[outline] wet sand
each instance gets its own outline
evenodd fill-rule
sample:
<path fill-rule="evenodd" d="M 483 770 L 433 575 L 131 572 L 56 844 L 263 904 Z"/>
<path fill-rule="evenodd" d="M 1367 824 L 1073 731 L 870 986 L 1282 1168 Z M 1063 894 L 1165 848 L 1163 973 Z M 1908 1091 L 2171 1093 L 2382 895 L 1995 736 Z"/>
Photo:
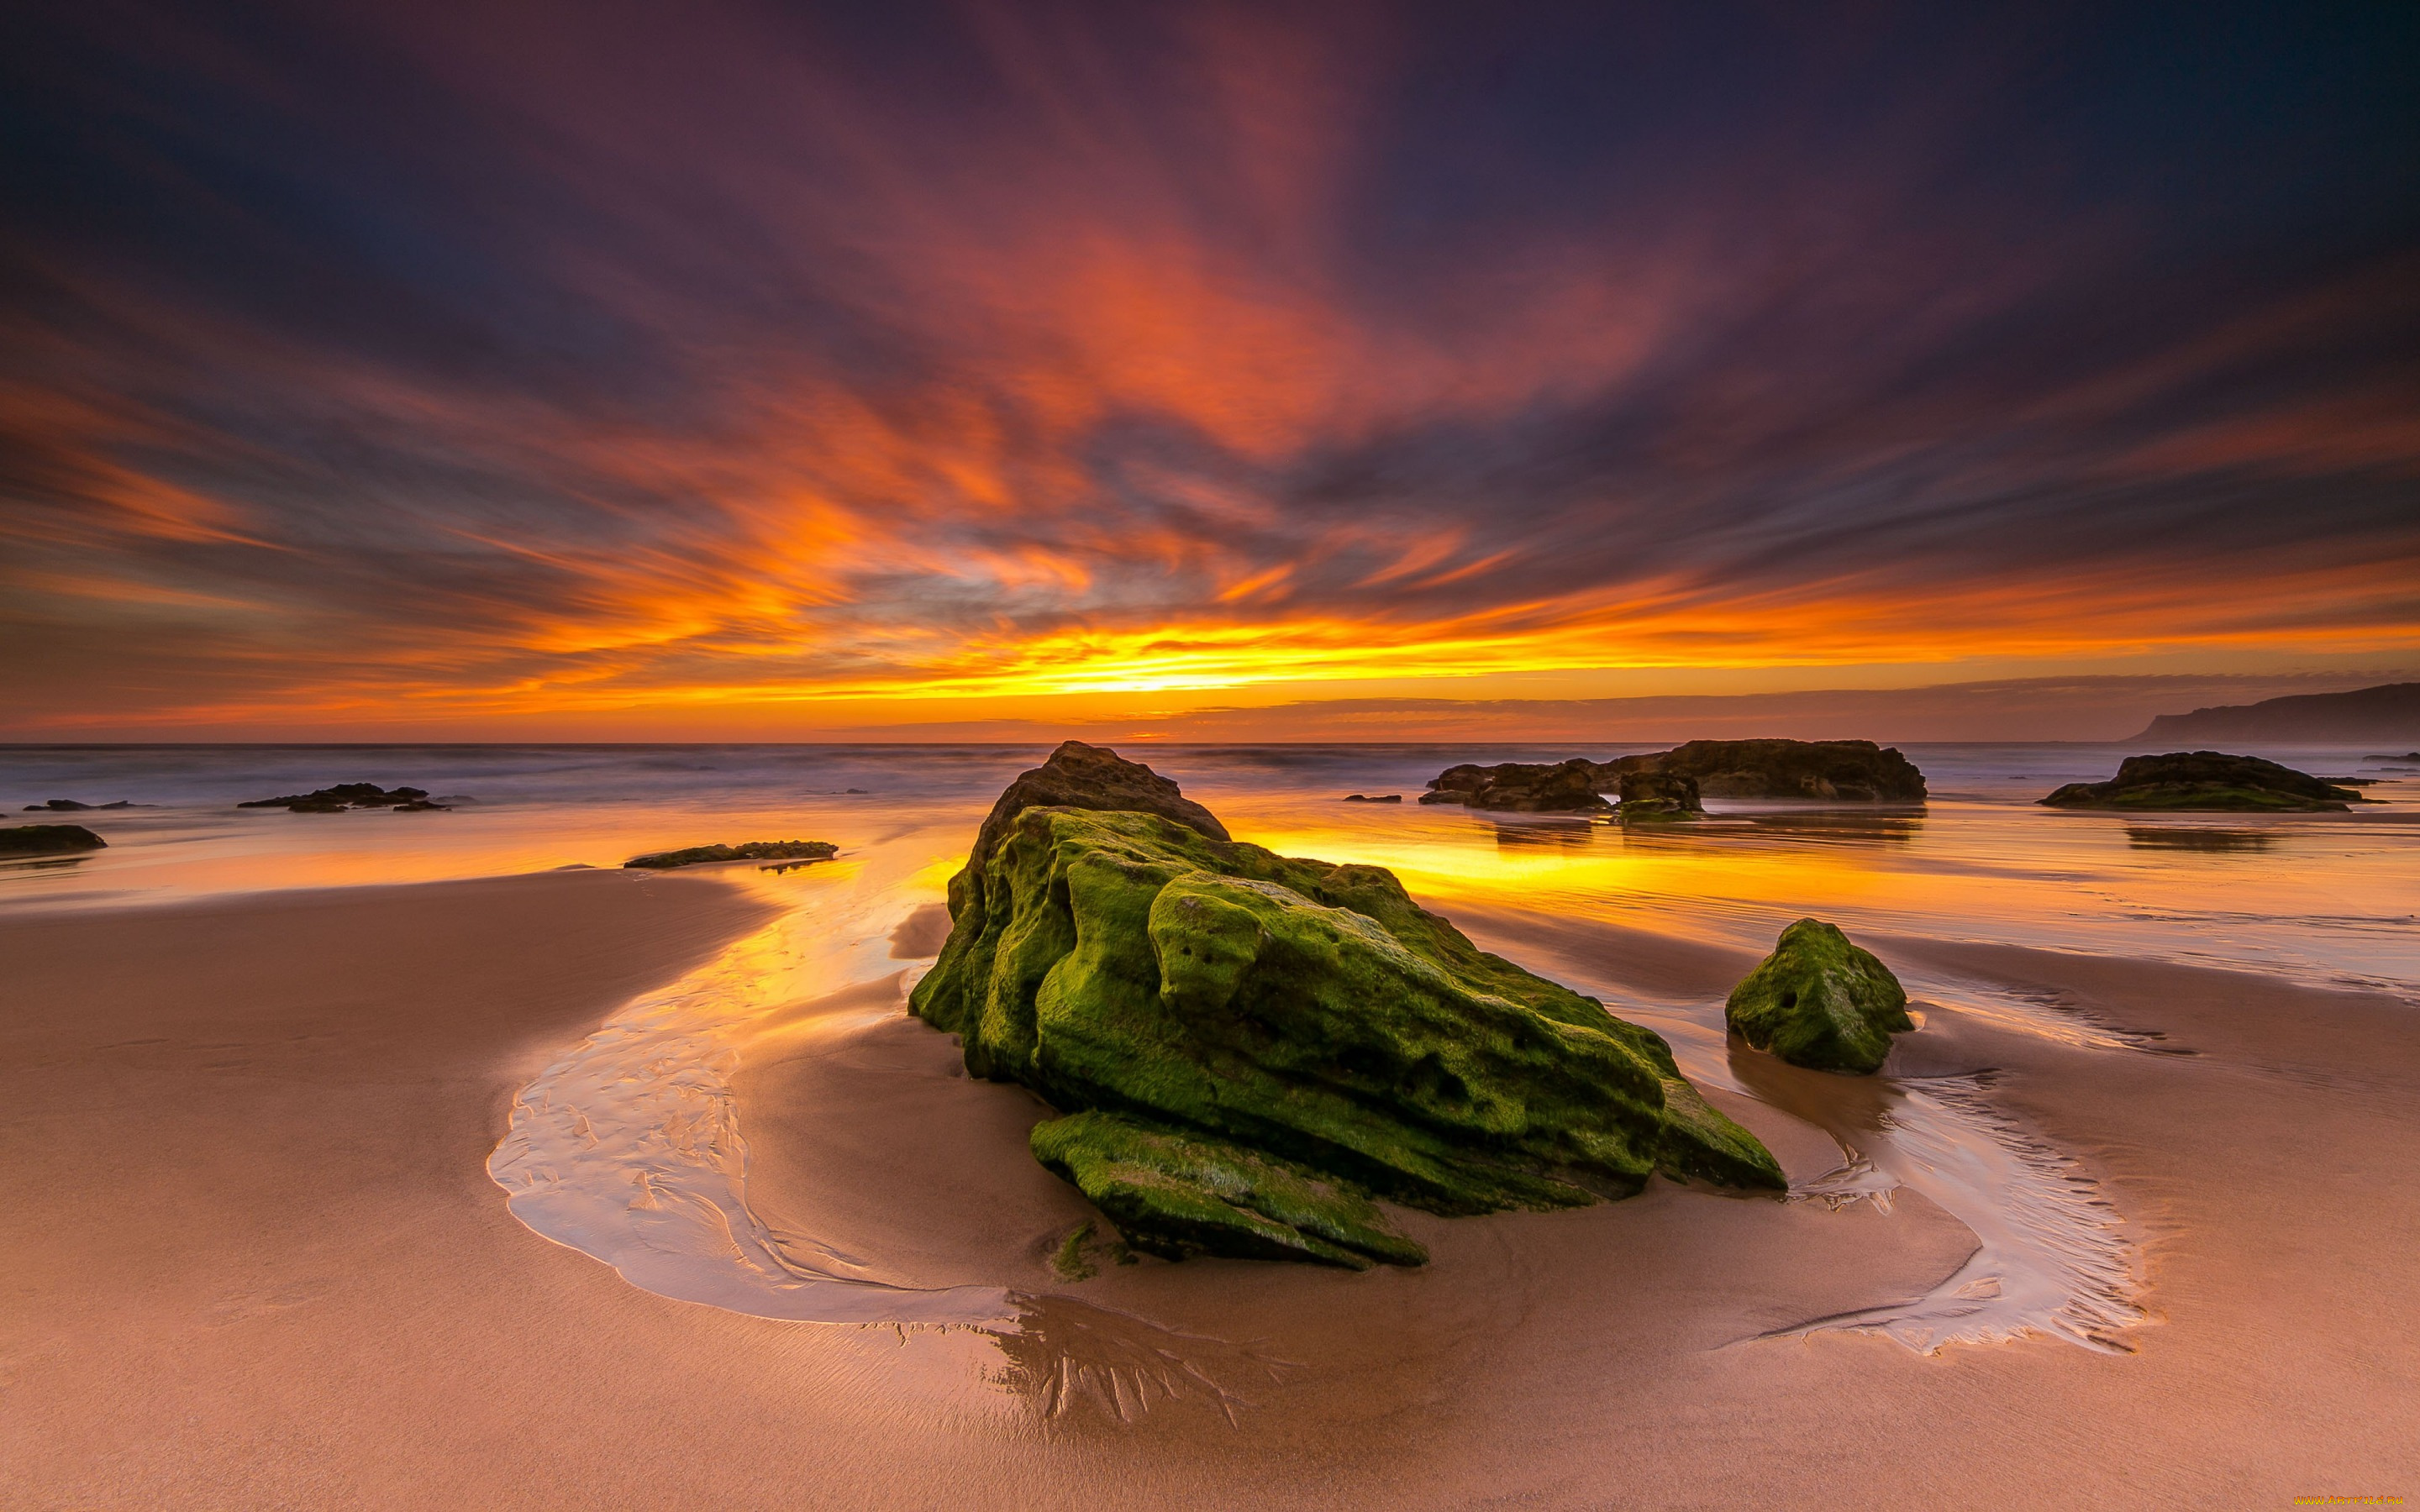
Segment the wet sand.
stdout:
<path fill-rule="evenodd" d="M 896 978 L 836 994 L 749 1047 L 737 1079 L 751 1206 L 771 1229 L 907 1285 L 1002 1284 L 1037 1295 L 1021 1335 L 794 1324 L 662 1299 L 516 1223 L 484 1168 L 518 1088 L 623 1002 L 678 975 L 765 918 L 762 906 L 709 877 L 577 873 L 1 919 L 0 1114 L 16 1190 L 0 1228 L 0 1505 L 2286 1505 L 2297 1493 L 2416 1493 L 2413 1258 L 2420 1237 L 2420 1041 L 2411 1002 L 2235 973 L 1911 939 L 1870 940 L 1895 966 L 1993 984 L 2133 1047 L 2085 1045 L 1935 1005 L 1890 1068 L 1907 1077 L 1991 1071 L 1992 1100 L 2084 1164 L 2143 1246 L 2149 1322 L 2111 1354 L 2044 1339 L 1923 1354 L 1869 1335 L 1756 1341 L 1754 1335 L 1923 1292 L 1966 1259 L 1973 1235 L 1918 1196 L 1839 1209 L 1655 1187 L 1639 1199 L 1572 1212 L 1404 1222 L 1435 1255 L 1427 1269 L 1359 1275 L 1218 1261 L 1114 1265 L 1070 1283 L 1049 1262 L 1087 1210 L 1022 1149 L 1040 1105 L 1019 1089 L 968 1082 L 947 1040 L 894 1014 Z M 1741 964 L 1715 947 L 1507 915 L 1466 920 L 1491 944 L 1546 972 L 1579 969 L 1658 998 L 1720 995 Z M 1722 1096 L 1804 1181 L 1838 1159 L 1828 1139 L 1766 1104 Z M 1775 1080 L 1752 1056 L 1734 1069 L 1761 1091 Z"/>

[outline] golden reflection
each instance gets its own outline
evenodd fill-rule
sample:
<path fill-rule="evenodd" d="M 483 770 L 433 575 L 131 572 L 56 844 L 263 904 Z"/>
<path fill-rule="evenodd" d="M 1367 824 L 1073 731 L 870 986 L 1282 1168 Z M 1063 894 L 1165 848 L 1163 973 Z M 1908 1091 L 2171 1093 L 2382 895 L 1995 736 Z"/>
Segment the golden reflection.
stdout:
<path fill-rule="evenodd" d="M 2226 829 L 2189 825 L 2129 825 L 2126 830 L 2130 847 L 2140 850 L 2212 853 L 2249 853 L 2266 851 L 2277 843 L 2279 836 L 2273 832 L 2255 829 Z"/>

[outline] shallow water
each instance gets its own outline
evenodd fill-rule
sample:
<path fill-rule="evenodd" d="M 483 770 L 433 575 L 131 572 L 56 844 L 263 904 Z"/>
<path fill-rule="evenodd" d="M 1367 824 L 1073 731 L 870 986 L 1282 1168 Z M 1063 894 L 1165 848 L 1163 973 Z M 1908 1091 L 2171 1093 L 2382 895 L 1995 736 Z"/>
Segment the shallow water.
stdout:
<path fill-rule="evenodd" d="M 54 796 L 160 806 L 82 815 L 112 846 L 80 861 L 0 867 L 0 908 L 138 903 L 230 891 L 477 875 L 617 861 L 642 850 L 721 841 L 829 838 L 845 846 L 841 861 L 778 875 L 734 868 L 787 911 L 701 971 L 617 1012 L 522 1091 L 489 1168 L 525 1224 L 668 1297 L 795 1320 L 974 1327 L 1009 1340 L 1078 1339 L 1091 1353 L 1010 1349 L 1015 1367 L 1046 1395 L 1093 1392 L 1118 1406 L 1215 1379 L 1191 1362 L 1233 1349 L 975 1275 L 937 1290 L 891 1285 L 878 1256 L 843 1255 L 813 1235 L 771 1233 L 747 1206 L 745 1120 L 729 1078 L 752 1045 L 830 1046 L 898 1011 L 892 931 L 939 895 L 993 794 L 1041 752 L 1025 748 L 23 748 L 0 752 L 0 791 L 15 805 Z M 1759 954 L 1790 918 L 1817 913 L 1890 950 L 1892 936 L 1996 943 L 2270 972 L 2305 981 L 2420 993 L 2420 780 L 2344 751 L 2266 752 L 2320 773 L 2376 775 L 2385 805 L 2343 815 L 2128 818 L 2045 811 L 2029 801 L 2063 780 L 2107 776 L 2121 753 L 2103 747 L 1909 748 L 1934 791 L 1922 809 L 1719 804 L 1714 823 L 1640 832 L 1578 818 L 1479 816 L 1456 808 L 1339 803 L 1344 792 L 1417 794 L 1424 778 L 1457 759 L 1556 759 L 1566 748 L 1182 748 L 1140 751 L 1249 839 L 1286 853 L 1389 865 L 1424 902 L 1518 941 L 1526 927 L 1632 933 Z M 1988 1076 L 1823 1078 L 1725 1044 L 1719 990 L 1651 986 L 1513 946 L 1511 953 L 1666 1034 L 1693 1079 L 1758 1099 L 1824 1130 L 1841 1148 L 1841 1167 L 1792 1194 L 1804 1202 L 1887 1202 L 1899 1189 L 1920 1192 L 1976 1233 L 1969 1262 L 1922 1297 L 1778 1331 L 1865 1330 L 1923 1350 L 2041 1334 L 2097 1349 L 2123 1348 L 2142 1272 L 2126 1200 L 1993 1102 Z M 1920 1004 L 2101 1055 L 2178 1050 L 2051 995 L 1895 961 Z M 360 779 L 465 797 L 451 813 L 308 815 L 233 809 L 238 799 Z"/>

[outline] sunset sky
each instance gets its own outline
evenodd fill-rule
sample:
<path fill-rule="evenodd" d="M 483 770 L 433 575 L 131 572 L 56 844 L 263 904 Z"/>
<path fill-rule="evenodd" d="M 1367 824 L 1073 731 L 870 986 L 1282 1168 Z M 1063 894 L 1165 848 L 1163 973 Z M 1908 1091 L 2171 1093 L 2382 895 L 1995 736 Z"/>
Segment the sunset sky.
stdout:
<path fill-rule="evenodd" d="M 429 4 L 145 7 L 36 2 L 0 25 L 0 738 L 759 738 L 1033 733 L 1559 736 L 1592 701 L 2014 683 L 2010 734 L 2095 733 L 2057 711 L 2122 690 L 2164 710 L 2420 672 L 2420 6 L 1862 7 Z"/>

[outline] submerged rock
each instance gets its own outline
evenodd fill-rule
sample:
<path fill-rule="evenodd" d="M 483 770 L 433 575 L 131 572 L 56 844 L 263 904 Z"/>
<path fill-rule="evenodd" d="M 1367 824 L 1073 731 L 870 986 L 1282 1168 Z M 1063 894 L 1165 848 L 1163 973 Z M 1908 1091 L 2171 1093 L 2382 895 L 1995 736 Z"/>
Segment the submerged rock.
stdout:
<path fill-rule="evenodd" d="M 0 828 L 0 856 L 32 856 L 64 854 L 106 847 L 106 841 L 88 828 L 76 825 L 55 824 L 23 825 Z"/>
<path fill-rule="evenodd" d="M 1820 1070 L 1869 1073 L 1880 1068 L 1889 1052 L 1892 1034 L 1914 1029 L 1902 987 L 1877 957 L 1850 942 L 1835 925 L 1804 918 L 1784 929 L 1773 953 L 1731 991 L 1726 1005 L 1726 1025 L 1752 1045 L 1792 1064 Z"/>
<path fill-rule="evenodd" d="M 1606 810 L 1611 807 L 1597 790 L 1609 781 L 1606 769 L 1581 757 L 1558 764 L 1502 764 L 1487 767 L 1466 764 L 1450 767 L 1429 784 L 1432 791 L 1421 797 L 1422 803 L 1460 803 L 1483 810 L 1527 812 L 1583 812 Z"/>
<path fill-rule="evenodd" d="M 1372 795 L 1356 793 L 1347 795 L 1342 801 L 1351 802 L 1397 804 L 1403 801 L 1401 794 L 1391 794 Z"/>
<path fill-rule="evenodd" d="M 1621 774 L 1652 771 L 1691 777 L 1706 796 L 1749 799 L 1814 799 L 1870 802 L 1922 802 L 1928 794 L 1921 771 L 1895 748 L 1882 748 L 1869 741 L 1799 741 L 1779 738 L 1730 741 L 1695 740 L 1668 751 L 1622 758 L 1610 764 Z"/>
<path fill-rule="evenodd" d="M 2102 783 L 2067 783 L 2038 802 L 2048 807 L 2136 810 L 2268 811 L 2343 811 L 2351 804 L 2370 801 L 2357 792 L 2264 759 L 2208 751 L 2129 757 L 2122 762 L 2115 778 Z"/>
<path fill-rule="evenodd" d="M 285 808 L 294 812 L 322 813 L 384 808 L 407 811 L 442 810 L 450 806 L 431 800 L 427 791 L 407 785 L 386 790 L 369 782 L 338 784 L 304 795 L 293 795 L 240 803 L 239 808 Z"/>
<path fill-rule="evenodd" d="M 837 855 L 837 844 L 824 841 L 787 841 L 746 842 L 739 845 L 714 844 L 638 856 L 624 862 L 624 869 L 668 870 L 693 865 L 747 860 L 766 860 L 799 863 L 826 860 Z"/>
<path fill-rule="evenodd" d="M 1620 816 L 1624 824 L 1686 822 L 1704 817 L 1699 783 L 1684 773 L 1658 771 L 1633 771 L 1620 776 Z"/>
<path fill-rule="evenodd" d="M 1067 1115 L 1034 1131 L 1036 1156 L 1088 1193 L 1137 1249 L 1366 1263 L 1417 1263 L 1419 1248 L 1387 1229 L 1371 1195 L 1446 1214 L 1578 1205 L 1637 1192 L 1653 1171 L 1745 1187 L 1784 1186 L 1774 1159 L 1753 1136 L 1709 1106 L 1679 1073 L 1665 1041 L 1587 998 L 1477 949 L 1446 920 L 1418 906 L 1385 869 L 1290 858 L 1228 839 L 1217 821 L 1148 770 L 1073 742 L 1002 795 L 950 889 L 951 935 L 910 999 L 915 1015 L 962 1038 L 970 1072 L 1029 1087 Z M 1027 793 L 1061 796 L 1011 809 Z"/>

